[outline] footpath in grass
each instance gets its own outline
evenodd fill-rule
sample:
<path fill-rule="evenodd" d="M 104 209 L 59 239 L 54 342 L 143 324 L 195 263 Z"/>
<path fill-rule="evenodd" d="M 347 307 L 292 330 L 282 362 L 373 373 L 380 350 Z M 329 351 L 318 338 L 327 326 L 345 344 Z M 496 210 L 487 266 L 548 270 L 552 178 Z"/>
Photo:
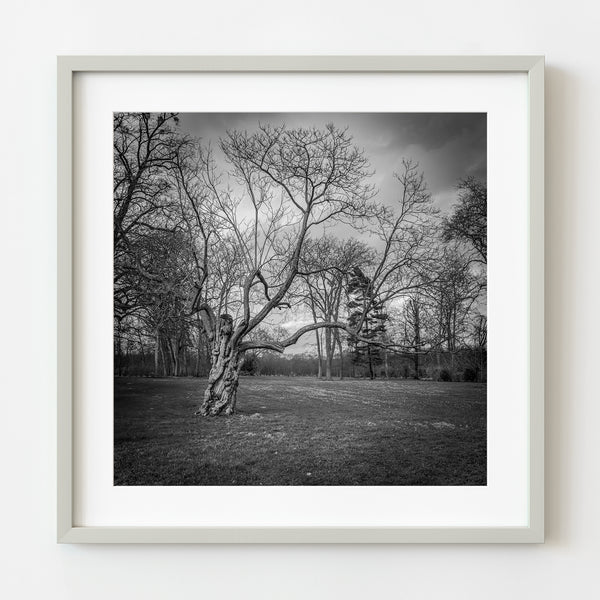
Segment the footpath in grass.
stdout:
<path fill-rule="evenodd" d="M 237 413 L 231 417 L 204 418 L 195 416 L 207 380 L 188 378 L 151 379 L 143 378 L 115 378 L 114 485 L 406 485 L 486 485 L 486 386 L 482 384 L 387 380 L 367 381 L 363 380 L 323 381 L 309 378 L 267 377 L 244 377 L 239 386 Z"/>

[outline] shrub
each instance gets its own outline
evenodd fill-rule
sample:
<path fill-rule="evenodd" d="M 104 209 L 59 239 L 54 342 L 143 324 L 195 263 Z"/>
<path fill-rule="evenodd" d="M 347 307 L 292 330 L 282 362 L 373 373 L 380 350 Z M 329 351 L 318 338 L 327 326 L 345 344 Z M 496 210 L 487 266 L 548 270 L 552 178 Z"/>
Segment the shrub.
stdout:
<path fill-rule="evenodd" d="M 442 369 L 439 373 L 438 377 L 438 381 L 441 381 L 448 382 L 452 381 L 452 377 L 450 371 L 447 369 Z"/>
<path fill-rule="evenodd" d="M 477 380 L 477 374 L 475 370 L 475 369 L 469 367 L 464 370 L 463 375 L 463 381 L 468 382 L 476 382 Z"/>

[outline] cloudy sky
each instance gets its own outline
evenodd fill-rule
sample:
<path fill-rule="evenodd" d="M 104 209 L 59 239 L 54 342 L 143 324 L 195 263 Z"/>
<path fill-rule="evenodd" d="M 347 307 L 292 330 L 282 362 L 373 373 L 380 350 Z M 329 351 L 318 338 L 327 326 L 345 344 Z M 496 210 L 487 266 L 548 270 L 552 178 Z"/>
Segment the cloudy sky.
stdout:
<path fill-rule="evenodd" d="M 392 175 L 400 169 L 402 158 L 411 158 L 419 163 L 435 201 L 442 210 L 446 210 L 456 199 L 456 184 L 459 179 L 472 175 L 485 181 L 487 168 L 487 117 L 485 113 L 253 113 L 180 113 L 180 127 L 190 135 L 203 138 L 203 142 L 212 141 L 215 147 L 219 138 L 223 137 L 228 129 L 254 130 L 259 122 L 277 125 L 284 123 L 289 127 L 304 126 L 322 126 L 332 122 L 338 127 L 347 127 L 357 146 L 363 149 L 375 173 L 371 181 L 379 189 L 378 200 L 391 203 L 400 188 Z"/>

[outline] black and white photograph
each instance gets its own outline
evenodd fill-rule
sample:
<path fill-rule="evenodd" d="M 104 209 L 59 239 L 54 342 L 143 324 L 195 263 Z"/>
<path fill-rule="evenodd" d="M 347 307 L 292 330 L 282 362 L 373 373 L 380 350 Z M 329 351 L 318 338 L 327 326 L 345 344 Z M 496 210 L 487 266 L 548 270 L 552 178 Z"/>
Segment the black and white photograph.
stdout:
<path fill-rule="evenodd" d="M 120 113 L 113 114 L 114 388 L 114 486 L 487 486 L 487 114 L 475 113 Z"/>

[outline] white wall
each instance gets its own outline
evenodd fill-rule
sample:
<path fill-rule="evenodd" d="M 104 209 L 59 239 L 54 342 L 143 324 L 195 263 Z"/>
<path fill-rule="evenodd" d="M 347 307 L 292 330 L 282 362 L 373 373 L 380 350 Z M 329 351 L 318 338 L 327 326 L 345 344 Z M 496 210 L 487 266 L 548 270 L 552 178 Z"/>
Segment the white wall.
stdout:
<path fill-rule="evenodd" d="M 3 417 L 0 421 L 1 502 L 0 588 L 6 598 L 178 598 L 193 593 L 208 597 L 280 598 L 385 597 L 402 594 L 409 598 L 553 598 L 593 596 L 597 588 L 600 492 L 598 426 L 600 419 L 599 376 L 595 341 L 599 338 L 598 301 L 598 246 L 600 215 L 598 188 L 600 121 L 599 13 L 593 2 L 537 0 L 455 1 L 351 1 L 187 2 L 179 0 L 28 1 L 5 3 L 2 9 L 0 125 L 2 302 L 1 387 Z M 55 489 L 55 156 L 55 54 L 237 54 L 329 54 L 542 53 L 547 55 L 547 539 L 545 546 L 295 547 L 165 547 L 57 546 L 54 541 Z"/>

